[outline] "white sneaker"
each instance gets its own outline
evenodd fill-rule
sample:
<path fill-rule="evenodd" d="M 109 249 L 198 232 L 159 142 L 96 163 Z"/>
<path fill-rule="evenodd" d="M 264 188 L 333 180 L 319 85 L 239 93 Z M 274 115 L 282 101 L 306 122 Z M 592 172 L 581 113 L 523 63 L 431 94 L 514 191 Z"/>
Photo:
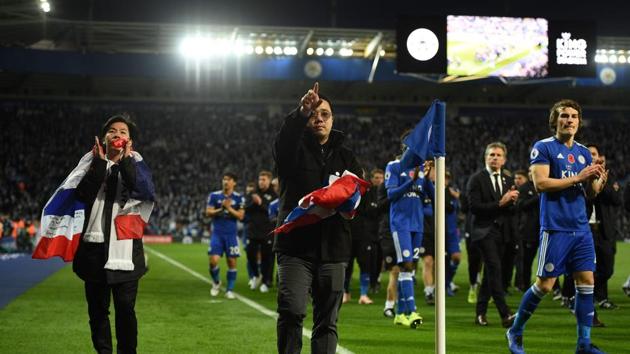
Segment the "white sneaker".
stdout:
<path fill-rule="evenodd" d="M 227 291 L 225 294 L 225 296 L 226 298 L 231 300 L 236 298 L 235 294 L 231 291 Z"/>
<path fill-rule="evenodd" d="M 221 282 L 217 283 L 212 283 L 212 287 L 210 293 L 212 297 L 214 297 L 218 296 L 219 292 L 220 292 Z"/>
<path fill-rule="evenodd" d="M 248 287 L 249 285 L 250 290 L 255 290 L 256 288 L 256 284 L 255 286 L 256 281 L 256 277 L 251 277 L 248 282 Z"/>
<path fill-rule="evenodd" d="M 456 292 L 459 290 L 459 286 L 457 285 L 453 282 L 452 282 L 449 284 L 451 291 Z"/>
<path fill-rule="evenodd" d="M 262 282 L 262 275 L 258 275 L 260 276 L 254 278 L 254 289 L 255 289 L 261 286 Z"/>
<path fill-rule="evenodd" d="M 262 283 L 264 284 L 260 285 L 260 292 L 263 293 L 267 293 L 269 292 L 269 288 L 266 284 Z"/>

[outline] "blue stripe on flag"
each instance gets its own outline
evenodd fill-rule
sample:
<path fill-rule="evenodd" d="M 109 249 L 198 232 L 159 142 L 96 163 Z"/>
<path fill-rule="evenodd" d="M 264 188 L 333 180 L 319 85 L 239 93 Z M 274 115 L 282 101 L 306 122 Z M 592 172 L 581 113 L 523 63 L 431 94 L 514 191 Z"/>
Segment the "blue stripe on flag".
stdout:
<path fill-rule="evenodd" d="M 361 196 L 359 188 L 356 188 L 356 189 L 353 195 L 337 208 L 337 211 L 342 212 L 351 212 L 356 209 L 354 208 L 357 201 Z"/>
<path fill-rule="evenodd" d="M 151 172 L 149 168 L 143 160 L 136 162 L 136 185 L 134 189 L 131 194 L 131 198 L 144 201 L 155 201 L 155 189 L 154 185 L 152 181 L 152 176 Z"/>
<path fill-rule="evenodd" d="M 75 195 L 77 191 L 73 188 L 71 189 L 62 189 L 58 190 L 48 204 L 44 209 L 44 215 L 48 215 L 63 216 L 65 215 L 74 216 L 76 210 L 85 209 L 85 204 L 77 200 Z"/>

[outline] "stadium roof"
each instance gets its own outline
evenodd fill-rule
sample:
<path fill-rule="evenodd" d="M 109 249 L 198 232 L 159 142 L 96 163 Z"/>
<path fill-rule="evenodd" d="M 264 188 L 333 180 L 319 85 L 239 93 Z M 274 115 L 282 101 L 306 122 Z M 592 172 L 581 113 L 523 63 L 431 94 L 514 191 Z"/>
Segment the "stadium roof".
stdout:
<path fill-rule="evenodd" d="M 189 0 L 88 1 L 84 0 L 5 0 L 0 5 L 0 45 L 104 52 L 143 53 L 161 53 L 175 51 L 184 35 L 199 34 L 242 40 L 265 46 L 287 45 L 291 43 L 297 47 L 299 56 L 309 47 L 352 48 L 354 57 L 369 57 L 380 44 L 386 56 L 393 57 L 395 46 L 395 20 L 400 15 L 425 15 L 470 14 L 506 16 L 540 16 L 559 19 L 585 19 L 598 21 L 598 48 L 630 50 L 630 27 L 625 16 L 630 12 L 630 2 L 620 2 L 609 7 L 569 1 L 542 1 L 532 0 L 525 2 L 507 1 L 465 2 L 461 1 L 441 2 L 410 2 L 402 4 L 371 0 L 332 0 L 317 2 L 280 0 L 269 2 L 250 0 L 215 0 L 211 1 Z M 45 15 L 38 6 L 44 1 L 51 3 L 51 11 Z"/>

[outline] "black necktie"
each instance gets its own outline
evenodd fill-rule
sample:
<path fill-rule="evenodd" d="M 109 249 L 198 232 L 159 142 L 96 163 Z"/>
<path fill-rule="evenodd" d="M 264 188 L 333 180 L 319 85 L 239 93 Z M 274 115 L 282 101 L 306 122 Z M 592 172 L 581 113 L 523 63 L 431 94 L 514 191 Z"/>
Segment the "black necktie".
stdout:
<path fill-rule="evenodd" d="M 501 196 L 501 191 L 500 187 L 499 174 L 497 173 L 495 173 L 493 174 L 494 178 L 494 185 L 495 193 L 498 195 L 496 196 Z"/>

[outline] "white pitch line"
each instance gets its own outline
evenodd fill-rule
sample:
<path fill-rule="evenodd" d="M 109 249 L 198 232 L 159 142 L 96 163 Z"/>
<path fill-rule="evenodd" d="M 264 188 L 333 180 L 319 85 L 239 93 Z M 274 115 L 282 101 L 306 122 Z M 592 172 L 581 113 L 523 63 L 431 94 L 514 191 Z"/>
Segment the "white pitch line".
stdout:
<path fill-rule="evenodd" d="M 197 278 L 205 283 L 212 284 L 209 278 L 191 269 L 179 262 L 145 245 L 144 248 L 165 261 Z M 274 319 L 277 319 L 277 312 L 270 310 L 256 302 L 250 299 L 236 293 L 235 292 L 236 299 L 244 303 L 254 309 Z M 336 352 L 340 354 L 354 354 L 352 351 L 337 344 Z M 304 327 L 301 335 L 310 339 L 312 332 Z"/>

